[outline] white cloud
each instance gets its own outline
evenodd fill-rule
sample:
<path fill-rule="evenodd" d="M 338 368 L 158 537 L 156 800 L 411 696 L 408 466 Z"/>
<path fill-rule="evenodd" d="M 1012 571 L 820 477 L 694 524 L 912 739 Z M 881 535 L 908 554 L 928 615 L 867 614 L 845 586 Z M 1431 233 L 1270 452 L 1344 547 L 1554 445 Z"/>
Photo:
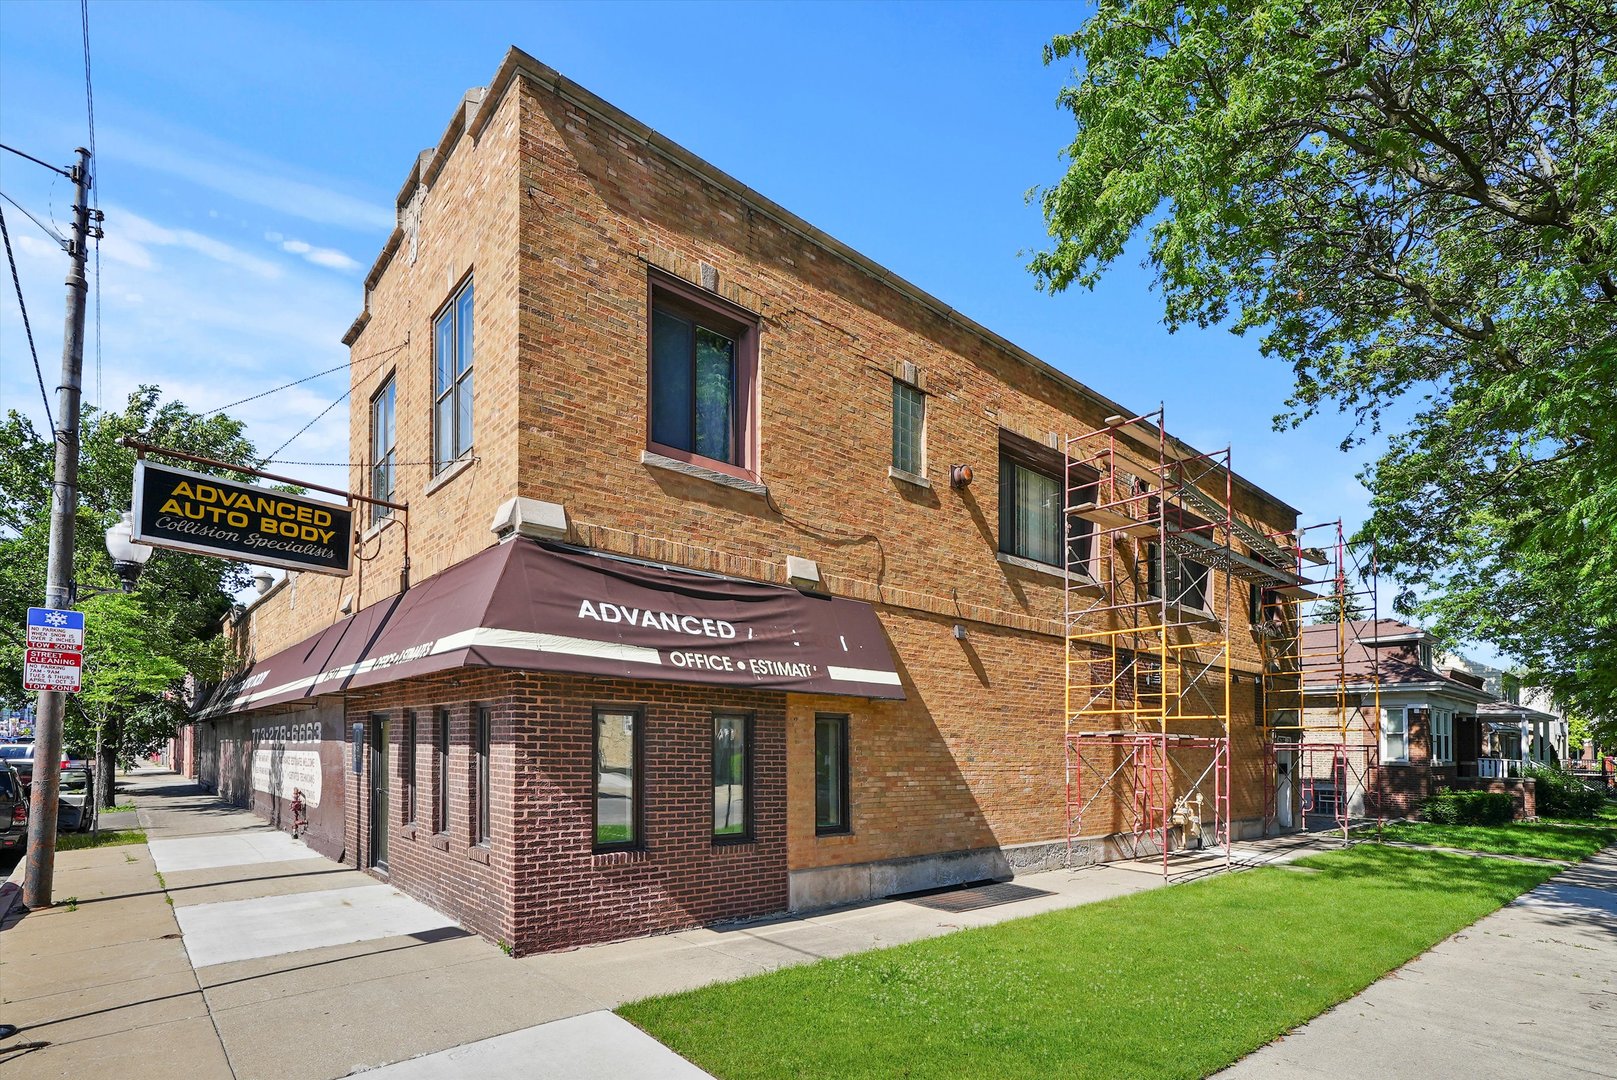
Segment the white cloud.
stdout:
<path fill-rule="evenodd" d="M 283 250 L 296 254 L 307 254 L 311 249 L 311 245 L 303 241 L 297 240 L 287 240 L 281 244 Z"/>
<path fill-rule="evenodd" d="M 176 149 L 176 143 L 150 141 L 125 129 L 105 139 L 105 154 L 156 171 L 167 173 L 226 195 L 303 220 L 357 230 L 392 230 L 396 217 L 391 207 L 380 205 L 333 188 L 288 176 L 285 166 L 227 146 L 215 145 L 205 157 Z"/>
<path fill-rule="evenodd" d="M 215 261 L 242 269 L 262 278 L 273 279 L 282 276 L 282 269 L 273 263 L 241 251 L 219 240 L 188 229 L 167 228 L 131 212 L 109 209 L 107 213 L 106 229 L 109 235 L 121 234 L 125 240 L 137 246 L 142 245 L 183 248 L 203 255 Z"/>
<path fill-rule="evenodd" d="M 306 254 L 307 261 L 325 267 L 348 271 L 360 269 L 360 263 L 338 250 L 323 248 L 316 248 Z"/>

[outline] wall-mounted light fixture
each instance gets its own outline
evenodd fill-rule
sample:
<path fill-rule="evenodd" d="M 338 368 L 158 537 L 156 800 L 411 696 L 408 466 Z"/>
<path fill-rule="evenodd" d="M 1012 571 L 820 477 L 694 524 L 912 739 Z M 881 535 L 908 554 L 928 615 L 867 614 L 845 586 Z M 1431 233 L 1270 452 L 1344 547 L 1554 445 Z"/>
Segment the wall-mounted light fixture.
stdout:
<path fill-rule="evenodd" d="M 969 486 L 972 481 L 973 473 L 971 466 L 964 464 L 951 465 L 950 472 L 950 484 L 952 488 L 960 490 Z"/>

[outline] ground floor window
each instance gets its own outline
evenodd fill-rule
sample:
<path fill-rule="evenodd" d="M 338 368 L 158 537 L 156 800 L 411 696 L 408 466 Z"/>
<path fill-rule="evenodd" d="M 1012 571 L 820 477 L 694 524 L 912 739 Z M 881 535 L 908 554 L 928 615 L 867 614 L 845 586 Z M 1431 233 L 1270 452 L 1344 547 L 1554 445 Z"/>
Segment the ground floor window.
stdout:
<path fill-rule="evenodd" d="M 449 774 L 451 723 L 451 715 L 448 708 L 438 710 L 437 721 L 436 746 L 437 766 L 434 777 L 435 789 L 435 832 L 448 833 L 450 820 Z"/>
<path fill-rule="evenodd" d="M 739 713 L 720 713 L 714 715 L 713 732 L 713 799 L 714 805 L 713 834 L 716 840 L 737 841 L 749 839 L 751 835 L 750 779 L 751 737 L 751 716 Z"/>
<path fill-rule="evenodd" d="M 476 708 L 476 725 L 475 730 L 477 765 L 477 843 L 485 845 L 490 844 L 490 775 L 491 709 L 486 706 L 480 706 Z"/>
<path fill-rule="evenodd" d="M 848 717 L 839 715 L 817 715 L 815 721 L 815 828 L 818 835 L 845 833 L 850 831 L 848 804 L 849 771 L 848 766 Z"/>
<path fill-rule="evenodd" d="M 594 717 L 594 845 L 597 851 L 635 847 L 641 842 L 641 766 L 642 716 L 636 709 L 598 708 Z"/>
<path fill-rule="evenodd" d="M 1380 758 L 1385 762 L 1409 762 L 1408 746 L 1407 712 L 1403 707 L 1382 709 Z"/>
<path fill-rule="evenodd" d="M 1434 709 L 1431 711 L 1432 759 L 1434 763 L 1450 764 L 1454 761 L 1453 743 L 1454 739 L 1454 714 L 1452 710 Z"/>

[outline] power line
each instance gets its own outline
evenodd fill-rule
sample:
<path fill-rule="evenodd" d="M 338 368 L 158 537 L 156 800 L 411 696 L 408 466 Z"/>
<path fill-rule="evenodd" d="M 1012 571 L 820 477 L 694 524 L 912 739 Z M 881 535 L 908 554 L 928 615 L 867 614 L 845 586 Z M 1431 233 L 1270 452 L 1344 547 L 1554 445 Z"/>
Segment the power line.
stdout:
<path fill-rule="evenodd" d="M 10 152 L 42 166 L 68 179 L 72 179 L 71 171 L 51 164 L 36 157 L 6 144 L 0 143 L 0 149 Z"/>
<path fill-rule="evenodd" d="M 329 404 L 318 414 L 272 452 L 259 462 L 259 467 L 275 457 L 294 441 L 302 435 L 334 408 L 348 398 L 352 392 L 352 382 L 350 387 Z M 384 363 L 388 355 L 408 345 L 408 338 L 404 343 L 372 356 L 381 358 Z M 363 383 L 383 365 L 379 362 L 367 371 L 358 381 Z M 373 357 L 361 358 L 368 359 Z"/>
<path fill-rule="evenodd" d="M 349 368 L 356 364 L 387 355 L 406 347 L 409 343 L 408 339 L 397 345 L 366 356 L 353 358 L 346 362 L 333 367 L 253 395 L 248 397 L 208 411 L 203 416 L 211 416 L 315 379 Z"/>
<path fill-rule="evenodd" d="M 43 222 L 1 190 L 0 197 L 11 204 L 31 220 L 43 231 L 50 236 L 65 250 L 69 250 L 69 242 L 57 231 Z"/>
<path fill-rule="evenodd" d="M 56 428 L 49 401 L 25 303 L 8 230 L 5 225 L 3 212 L 0 212 L 0 236 L 3 236 L 5 250 L 13 279 L 23 323 L 47 419 L 54 443 L 56 435 Z"/>

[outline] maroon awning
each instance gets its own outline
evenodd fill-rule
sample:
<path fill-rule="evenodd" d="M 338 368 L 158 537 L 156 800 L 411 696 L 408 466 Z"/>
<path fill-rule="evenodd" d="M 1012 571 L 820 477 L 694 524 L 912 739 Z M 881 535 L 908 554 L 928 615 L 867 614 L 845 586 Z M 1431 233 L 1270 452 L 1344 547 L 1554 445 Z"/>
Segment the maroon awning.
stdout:
<path fill-rule="evenodd" d="M 515 539 L 489 549 L 389 599 L 370 606 L 290 648 L 257 662 L 218 688 L 198 712 L 202 717 L 255 709 L 470 665 L 894 699 L 904 697 L 885 634 L 870 605 L 851 600 L 806 594 L 795 589 L 685 571 Z"/>

